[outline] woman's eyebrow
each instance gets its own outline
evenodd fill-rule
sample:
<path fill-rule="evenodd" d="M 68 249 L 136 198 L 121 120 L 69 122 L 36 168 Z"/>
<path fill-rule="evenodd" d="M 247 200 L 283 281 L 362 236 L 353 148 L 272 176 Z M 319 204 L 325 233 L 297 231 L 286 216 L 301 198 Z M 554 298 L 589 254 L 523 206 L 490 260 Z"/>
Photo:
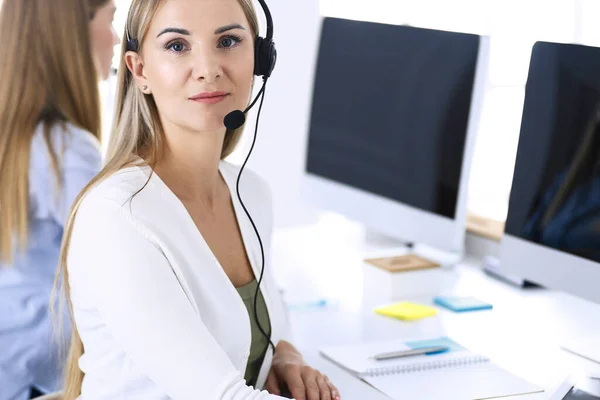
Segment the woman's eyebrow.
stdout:
<path fill-rule="evenodd" d="M 183 35 L 187 35 L 187 36 L 191 35 L 191 32 L 185 29 L 177 28 L 164 28 L 157 36 L 157 38 L 166 33 L 178 33 Z"/>
<path fill-rule="evenodd" d="M 242 25 L 235 23 L 233 24 L 231 24 L 223 26 L 215 30 L 214 34 L 220 34 L 230 30 L 236 29 L 240 29 L 245 30 L 245 29 Z"/>
<path fill-rule="evenodd" d="M 166 33 L 178 33 L 184 35 L 190 36 L 191 34 L 190 30 L 179 28 L 175 28 L 169 27 L 171 28 L 166 28 L 161 31 L 157 36 L 157 38 Z M 245 28 L 239 24 L 236 23 L 232 24 L 226 25 L 216 29 L 214 33 L 216 34 L 220 34 L 230 30 L 236 29 L 240 29 L 245 30 Z"/>

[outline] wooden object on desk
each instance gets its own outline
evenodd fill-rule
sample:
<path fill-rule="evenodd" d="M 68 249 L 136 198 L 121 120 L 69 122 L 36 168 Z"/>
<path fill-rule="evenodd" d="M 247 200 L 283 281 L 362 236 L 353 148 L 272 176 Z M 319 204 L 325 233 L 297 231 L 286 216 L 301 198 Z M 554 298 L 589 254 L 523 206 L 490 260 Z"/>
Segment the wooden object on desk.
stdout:
<path fill-rule="evenodd" d="M 406 255 L 366 259 L 365 262 L 366 262 L 391 273 L 411 271 L 435 268 L 440 267 L 440 264 L 430 261 L 413 254 L 408 254 Z"/>
<path fill-rule="evenodd" d="M 496 220 L 471 213 L 468 213 L 467 217 L 466 226 L 467 231 L 478 235 L 488 239 L 500 242 L 504 234 L 505 227 L 505 223 Z"/>
<path fill-rule="evenodd" d="M 370 304 L 374 306 L 405 300 L 411 297 L 422 296 L 432 296 L 443 292 L 445 288 L 453 283 L 455 274 L 438 264 L 414 254 L 406 255 L 391 256 L 380 258 L 372 258 L 364 260 L 363 275 L 363 293 L 367 294 Z"/>

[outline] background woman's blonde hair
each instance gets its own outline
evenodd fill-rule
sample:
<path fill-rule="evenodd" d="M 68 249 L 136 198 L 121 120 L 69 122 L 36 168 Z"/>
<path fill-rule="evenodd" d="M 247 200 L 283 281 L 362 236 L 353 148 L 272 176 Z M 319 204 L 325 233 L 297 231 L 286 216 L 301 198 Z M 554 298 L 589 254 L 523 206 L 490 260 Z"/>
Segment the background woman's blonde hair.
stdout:
<path fill-rule="evenodd" d="M 89 30 L 90 16 L 96 3 L 106 3 L 107 0 L 92 0 L 90 5 L 86 0 L 54 0 L 50 6 L 47 0 L 2 0 L 0 11 L 0 41 L 3 47 L 0 59 L 0 259 L 9 264 L 13 261 L 15 248 L 25 249 L 27 244 L 29 201 L 29 163 L 32 138 L 39 123 L 44 123 L 44 135 L 59 188 L 61 184 L 59 149 L 54 149 L 50 137 L 51 128 L 56 124 L 71 123 L 90 132 L 100 139 L 101 126 L 100 103 L 98 87 L 98 78 L 93 60 Z"/>
<path fill-rule="evenodd" d="M 106 163 L 103 169 L 86 187 L 79 195 L 72 208 L 65 227 L 59 263 L 54 286 L 54 292 L 61 289 L 67 304 L 73 325 L 71 343 L 66 368 L 64 400 L 73 400 L 80 396 L 83 374 L 78 365 L 78 361 L 84 351 L 84 347 L 74 322 L 68 275 L 67 259 L 73 224 L 77 211 L 85 195 L 99 183 L 122 168 L 140 163 L 144 163 L 153 166 L 159 158 L 164 141 L 164 133 L 160 121 L 157 106 L 152 96 L 143 94 L 136 86 L 132 75 L 125 63 L 126 46 L 123 44 L 121 54 L 118 76 L 117 100 L 113 127 L 107 150 Z M 161 0 L 133 0 L 128 15 L 126 25 L 130 38 L 138 40 L 139 46 L 138 52 L 143 50 L 145 38 L 152 20 L 160 5 Z M 235 149 L 244 127 L 227 132 L 224 139 L 221 158 L 227 157 Z M 259 31 L 257 16 L 251 0 L 238 0 L 249 23 L 253 36 Z M 123 34 L 122 44 L 127 42 L 127 35 Z M 57 326 L 63 326 L 59 321 Z"/>

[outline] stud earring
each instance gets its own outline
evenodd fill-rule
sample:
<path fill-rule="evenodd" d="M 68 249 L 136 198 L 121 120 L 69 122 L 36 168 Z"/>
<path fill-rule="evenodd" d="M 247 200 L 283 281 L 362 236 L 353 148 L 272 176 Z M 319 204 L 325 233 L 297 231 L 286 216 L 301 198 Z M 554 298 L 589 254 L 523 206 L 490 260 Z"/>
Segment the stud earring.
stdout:
<path fill-rule="evenodd" d="M 142 91 L 146 91 L 148 88 L 148 86 L 147 85 L 143 85 L 142 87 Z"/>

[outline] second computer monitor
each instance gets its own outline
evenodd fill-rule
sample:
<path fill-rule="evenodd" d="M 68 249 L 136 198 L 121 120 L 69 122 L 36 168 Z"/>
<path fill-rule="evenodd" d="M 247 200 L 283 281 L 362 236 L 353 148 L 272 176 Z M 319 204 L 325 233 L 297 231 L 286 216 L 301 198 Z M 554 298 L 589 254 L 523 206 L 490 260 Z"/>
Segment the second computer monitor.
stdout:
<path fill-rule="evenodd" d="M 480 109 L 487 64 L 487 39 L 477 35 L 331 18 L 325 18 L 323 24 L 314 86 L 306 169 L 306 194 L 313 202 L 364 223 L 367 227 L 407 241 L 425 244 L 444 251 L 461 252 L 463 248 L 468 174 Z"/>
<path fill-rule="evenodd" d="M 600 48 L 571 44 L 537 42 L 533 48 L 525 98 L 515 170 L 510 198 L 505 237 L 502 244 L 501 265 L 503 270 L 553 289 L 566 291 L 581 297 L 600 302 Z"/>

